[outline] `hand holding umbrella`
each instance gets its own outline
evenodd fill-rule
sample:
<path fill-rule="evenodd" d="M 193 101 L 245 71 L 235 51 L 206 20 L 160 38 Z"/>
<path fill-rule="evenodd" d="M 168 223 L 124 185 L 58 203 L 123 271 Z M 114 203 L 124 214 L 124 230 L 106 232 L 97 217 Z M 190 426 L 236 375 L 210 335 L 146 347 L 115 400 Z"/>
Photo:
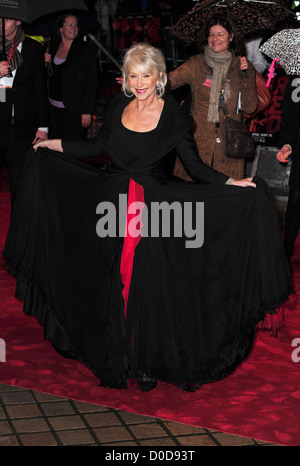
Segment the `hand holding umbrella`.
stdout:
<path fill-rule="evenodd" d="M 1 57 L 0 66 L 0 78 L 5 77 L 3 76 L 8 76 L 9 72 L 9 66 L 7 61 L 6 60 L 2 60 L 2 58 Z"/>
<path fill-rule="evenodd" d="M 244 71 L 248 69 L 248 62 L 246 57 L 240 57 L 240 68 L 243 72 Z"/>

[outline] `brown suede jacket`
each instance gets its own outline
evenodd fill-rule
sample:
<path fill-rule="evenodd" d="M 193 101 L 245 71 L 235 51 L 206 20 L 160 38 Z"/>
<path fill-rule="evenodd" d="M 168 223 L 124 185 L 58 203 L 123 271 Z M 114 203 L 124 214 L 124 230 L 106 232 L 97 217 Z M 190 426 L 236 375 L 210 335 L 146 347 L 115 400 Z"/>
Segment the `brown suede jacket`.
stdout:
<path fill-rule="evenodd" d="M 224 115 L 222 110 L 219 106 L 219 124 L 208 122 L 207 118 L 209 103 L 210 88 L 206 85 L 208 77 L 212 75 L 212 71 L 206 64 L 202 55 L 197 55 L 190 58 L 183 64 L 173 71 L 168 74 L 169 85 L 171 90 L 186 85 L 190 86 L 192 96 L 191 107 L 191 111 L 194 121 L 194 136 L 201 159 L 208 165 L 234 179 L 240 179 L 244 177 L 244 161 L 231 159 L 225 156 L 225 152 L 226 144 Z M 236 113 L 238 102 L 239 90 L 241 93 L 241 106 L 243 111 L 250 114 L 256 110 L 258 103 L 258 99 L 255 80 L 255 70 L 251 62 L 248 61 L 248 71 L 240 71 L 240 62 L 239 57 L 234 57 L 230 66 L 227 76 L 230 88 L 230 97 L 226 103 L 229 112 L 232 118 L 238 119 L 239 115 Z M 174 174 L 184 179 L 191 180 L 183 168 L 178 158 L 175 163 Z"/>

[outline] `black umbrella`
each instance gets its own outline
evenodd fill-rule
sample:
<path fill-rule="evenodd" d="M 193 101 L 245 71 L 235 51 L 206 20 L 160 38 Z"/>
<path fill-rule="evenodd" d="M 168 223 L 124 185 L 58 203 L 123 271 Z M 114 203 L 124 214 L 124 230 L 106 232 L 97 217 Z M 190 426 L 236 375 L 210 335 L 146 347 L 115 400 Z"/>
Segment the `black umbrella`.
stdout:
<path fill-rule="evenodd" d="M 72 10 L 88 11 L 88 8 L 84 0 L 6 0 L 1 2 L 0 9 L 0 16 L 2 19 L 2 35 L 3 55 L 5 55 L 5 23 L 4 18 L 15 19 L 27 23 L 31 23 L 35 20 L 43 16 L 56 12 Z"/>
<path fill-rule="evenodd" d="M 226 14 L 233 20 L 236 26 L 244 36 L 260 32 L 268 29 L 272 29 L 281 21 L 294 18 L 295 16 L 288 7 L 285 0 L 200 0 L 195 6 L 174 25 L 170 31 L 171 36 L 185 42 L 189 43 L 193 42 L 197 43 L 198 36 L 202 31 L 204 26 L 214 14 Z"/>
<path fill-rule="evenodd" d="M 32 22 L 31 24 L 27 24 L 23 25 L 23 27 L 25 34 L 43 36 L 49 38 L 53 34 L 55 21 L 57 18 L 57 13 L 46 16 L 46 18 L 41 18 Z M 74 14 L 78 17 L 80 30 L 81 35 L 86 35 L 89 33 L 94 33 L 100 29 L 100 25 L 99 21 L 90 14 L 83 13 L 81 14 Z"/>
<path fill-rule="evenodd" d="M 17 1 L 11 0 L 1 1 L 0 14 L 2 18 L 16 19 L 27 23 L 31 23 L 35 20 L 41 17 L 55 12 L 71 10 L 79 10 L 88 11 L 88 8 L 84 0 L 25 0 Z"/>

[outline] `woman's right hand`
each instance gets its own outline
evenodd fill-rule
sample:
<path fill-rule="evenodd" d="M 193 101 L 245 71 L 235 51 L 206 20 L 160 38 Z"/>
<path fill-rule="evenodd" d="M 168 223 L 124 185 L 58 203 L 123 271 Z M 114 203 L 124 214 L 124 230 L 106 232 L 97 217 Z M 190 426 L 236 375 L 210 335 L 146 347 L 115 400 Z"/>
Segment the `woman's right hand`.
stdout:
<path fill-rule="evenodd" d="M 256 183 L 253 182 L 253 178 L 251 176 L 250 178 L 246 178 L 239 180 L 234 180 L 232 181 L 232 185 L 243 187 L 256 187 Z"/>
<path fill-rule="evenodd" d="M 240 69 L 243 71 L 248 69 L 248 62 L 246 57 L 239 57 L 240 59 Z"/>
<path fill-rule="evenodd" d="M 50 63 L 51 61 L 51 54 L 50 54 L 46 52 L 45 54 L 44 52 L 44 59 L 45 63 Z"/>
<path fill-rule="evenodd" d="M 38 140 L 33 146 L 33 147 L 36 152 L 39 147 L 46 148 L 56 151 L 61 152 L 63 152 L 62 144 L 62 140 L 60 139 L 47 139 L 43 140 Z"/>
<path fill-rule="evenodd" d="M 1 78 L 7 75 L 9 71 L 9 65 L 7 61 L 1 61 L 0 64 L 0 78 Z"/>
<path fill-rule="evenodd" d="M 292 149 L 290 145 L 289 144 L 285 144 L 280 150 L 277 154 L 276 156 L 279 162 L 286 163 L 289 161 L 288 158 L 288 156 L 292 153 Z"/>

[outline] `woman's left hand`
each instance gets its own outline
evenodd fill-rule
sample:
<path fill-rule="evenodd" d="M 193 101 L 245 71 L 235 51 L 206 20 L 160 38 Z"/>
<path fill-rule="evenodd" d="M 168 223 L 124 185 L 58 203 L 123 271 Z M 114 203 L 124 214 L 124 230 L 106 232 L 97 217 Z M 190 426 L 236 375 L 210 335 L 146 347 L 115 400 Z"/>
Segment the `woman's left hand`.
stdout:
<path fill-rule="evenodd" d="M 247 70 L 248 68 L 248 62 L 246 57 L 239 57 L 240 59 L 240 69 L 243 70 Z"/>
<path fill-rule="evenodd" d="M 253 181 L 252 182 L 253 178 L 246 178 L 244 179 L 238 180 L 234 180 L 232 181 L 232 185 L 243 187 L 256 187 L 256 185 Z"/>
<path fill-rule="evenodd" d="M 87 128 L 90 126 L 91 122 L 91 115 L 87 114 L 82 114 L 81 117 L 82 127 Z"/>

